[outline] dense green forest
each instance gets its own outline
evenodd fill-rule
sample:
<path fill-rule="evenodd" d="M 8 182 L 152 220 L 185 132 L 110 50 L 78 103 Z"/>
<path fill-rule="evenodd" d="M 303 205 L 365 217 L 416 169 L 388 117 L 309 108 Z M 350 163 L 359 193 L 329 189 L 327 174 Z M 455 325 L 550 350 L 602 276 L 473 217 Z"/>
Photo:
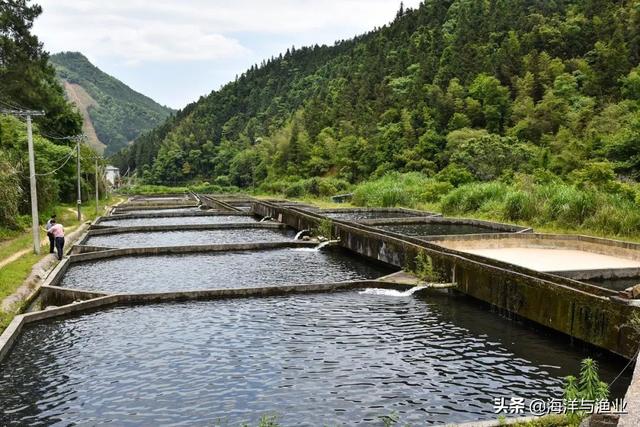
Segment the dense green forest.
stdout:
<path fill-rule="evenodd" d="M 5 110 L 0 116 L 0 236 L 8 229 L 19 230 L 29 222 L 30 209 L 26 127 L 23 119 L 4 113 L 17 110 L 32 109 L 45 111 L 46 115 L 34 118 L 34 141 L 37 179 L 38 203 L 42 217 L 49 213 L 59 201 L 71 201 L 76 199 L 74 142 L 64 138 L 70 135 L 76 135 L 81 131 L 82 118 L 66 100 L 53 68 L 48 64 L 48 55 L 35 35 L 31 34 L 33 20 L 42 12 L 38 5 L 29 5 L 23 0 L 10 0 L 0 3 L 0 110 Z M 94 164 L 94 154 L 88 147 L 82 146 L 82 178 L 83 198 L 90 196 L 95 175 Z"/>
<path fill-rule="evenodd" d="M 463 214 L 472 212 L 528 222 L 540 217 L 570 227 L 586 227 L 607 233 L 640 233 L 637 180 L 640 176 L 640 0 L 602 0 L 426 0 L 415 10 L 399 10 L 392 24 L 334 45 L 296 48 L 253 67 L 232 82 L 192 104 L 116 156 L 121 168 L 134 167 L 144 182 L 169 185 L 198 181 L 262 189 L 294 196 L 309 193 L 322 195 L 356 186 L 356 203 L 382 205 L 437 203 L 448 213 Z"/>
<path fill-rule="evenodd" d="M 171 114 L 172 110 L 133 90 L 117 79 L 105 73 L 95 66 L 83 55 L 77 52 L 63 52 L 51 56 L 49 60 L 53 64 L 60 79 L 69 83 L 81 86 L 97 105 L 88 105 L 88 112 L 98 138 L 106 146 L 105 155 L 113 154 L 124 147 L 142 133 L 159 125 Z"/>

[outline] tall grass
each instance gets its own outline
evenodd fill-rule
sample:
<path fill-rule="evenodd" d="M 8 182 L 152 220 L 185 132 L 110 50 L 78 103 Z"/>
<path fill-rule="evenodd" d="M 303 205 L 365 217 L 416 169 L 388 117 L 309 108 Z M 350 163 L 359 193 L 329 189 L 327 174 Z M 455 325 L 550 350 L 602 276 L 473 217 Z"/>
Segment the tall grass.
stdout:
<path fill-rule="evenodd" d="M 613 194 L 595 189 L 581 189 L 569 184 L 542 184 L 530 186 L 524 189 L 499 183 L 476 183 L 460 187 L 443 197 L 441 205 L 443 213 L 449 215 L 462 215 L 480 213 L 495 219 L 527 223 L 533 226 L 548 226 L 562 229 L 589 232 L 601 235 L 616 236 L 640 237 L 640 211 L 634 200 L 619 194 Z"/>
<path fill-rule="evenodd" d="M 453 216 L 466 216 L 521 223 L 529 226 L 580 232 L 605 236 L 640 238 L 640 211 L 637 201 L 640 188 L 635 183 L 620 187 L 622 191 L 611 191 L 617 186 L 595 187 L 558 182 L 536 183 L 532 181 L 507 183 L 497 181 L 480 183 L 471 183 L 455 188 L 448 182 L 442 182 L 419 173 L 391 173 L 378 179 L 362 183 L 355 188 L 353 201 L 354 205 L 373 207 L 390 207 L 397 206 L 414 207 L 427 203 L 436 203 L 443 214 Z"/>
<path fill-rule="evenodd" d="M 376 207 L 393 207 L 397 206 L 414 207 L 419 203 L 430 202 L 436 202 L 445 194 L 452 190 L 453 186 L 447 182 L 440 182 L 419 173 L 390 173 L 376 180 L 365 182 L 356 187 L 354 191 L 353 201 L 354 205 Z"/>

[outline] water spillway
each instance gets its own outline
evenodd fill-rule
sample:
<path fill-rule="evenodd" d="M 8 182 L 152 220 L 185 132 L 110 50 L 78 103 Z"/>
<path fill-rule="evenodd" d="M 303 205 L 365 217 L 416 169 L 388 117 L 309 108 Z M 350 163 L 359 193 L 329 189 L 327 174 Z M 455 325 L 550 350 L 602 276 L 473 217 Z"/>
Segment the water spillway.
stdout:
<path fill-rule="evenodd" d="M 117 248 L 152 247 L 189 245 L 204 245 L 234 243 L 261 242 L 270 242 L 287 240 L 293 238 L 293 231 L 265 229 L 224 229 L 220 230 L 161 231 L 141 232 L 131 232 L 91 236 L 84 242 L 85 245 Z"/>
<path fill-rule="evenodd" d="M 400 424 L 422 425 L 494 419 L 493 398 L 520 396 L 530 399 L 561 395 L 562 377 L 575 372 L 586 353 L 491 312 L 466 297 L 433 292 L 418 297 L 394 298 L 351 291 L 335 293 L 122 307 L 44 322 L 26 328 L 9 358 L 0 364 L 0 399 L 3 403 L 2 424 L 133 424 L 238 425 L 245 422 L 255 426 L 262 415 L 277 415 L 281 426 L 318 425 L 381 425 L 381 417 L 397 414 Z M 600 374 L 609 382 L 621 368 L 618 362 L 600 358 Z M 623 377 L 611 394 L 618 398 L 629 377 Z"/>
<path fill-rule="evenodd" d="M 337 248 L 324 251 L 315 251 L 308 248 L 292 248 L 286 249 L 185 254 L 181 255 L 127 256 L 72 264 L 60 282 L 61 287 L 108 293 L 171 292 L 204 289 L 256 287 L 283 284 L 307 284 L 378 278 L 395 271 L 380 264 L 372 264 L 365 259 Z"/>
<path fill-rule="evenodd" d="M 194 216 L 160 217 L 142 218 L 116 218 L 103 221 L 99 225 L 116 226 L 124 227 L 129 226 L 174 225 L 178 226 L 185 224 L 211 224 L 234 223 L 239 223 L 256 222 L 255 218 L 251 216 L 229 215 L 210 215 L 206 216 Z"/>

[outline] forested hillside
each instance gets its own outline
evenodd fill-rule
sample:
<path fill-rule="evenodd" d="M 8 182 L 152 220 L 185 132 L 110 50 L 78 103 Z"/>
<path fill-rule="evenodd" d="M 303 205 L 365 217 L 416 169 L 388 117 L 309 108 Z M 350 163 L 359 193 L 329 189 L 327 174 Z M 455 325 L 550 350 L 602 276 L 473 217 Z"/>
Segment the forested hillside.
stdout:
<path fill-rule="evenodd" d="M 133 90 L 120 81 L 97 68 L 80 52 L 63 52 L 51 56 L 50 61 L 55 68 L 58 76 L 63 82 L 68 96 L 84 114 L 85 130 L 96 148 L 108 155 L 117 152 L 142 133 L 159 125 L 171 114 L 172 110 Z"/>
<path fill-rule="evenodd" d="M 358 187 L 359 202 L 384 204 L 440 202 L 453 213 L 498 209 L 508 220 L 526 220 L 541 214 L 534 207 L 552 205 L 571 212 L 570 224 L 581 227 L 588 218 L 612 216 L 598 210 L 603 206 L 618 206 L 625 212 L 636 203 L 640 173 L 640 0 L 600 0 L 427 0 L 416 10 L 400 10 L 392 24 L 331 47 L 319 46 L 294 49 L 252 68 L 232 82 L 192 104 L 117 156 L 121 168 L 134 167 L 146 182 L 164 184 L 205 181 L 284 192 L 292 196 L 304 193 L 327 194 L 367 180 L 383 179 Z M 414 200 L 397 200 L 392 196 L 365 196 L 367 185 L 371 194 L 388 184 L 398 188 L 408 181 L 421 183 Z M 624 224 L 606 225 L 607 232 L 640 232 L 640 216 L 626 217 Z M 389 173 L 415 173 L 387 178 Z M 468 206 L 463 206 L 469 197 L 477 199 Z M 597 199 L 599 193 L 616 201 Z"/>

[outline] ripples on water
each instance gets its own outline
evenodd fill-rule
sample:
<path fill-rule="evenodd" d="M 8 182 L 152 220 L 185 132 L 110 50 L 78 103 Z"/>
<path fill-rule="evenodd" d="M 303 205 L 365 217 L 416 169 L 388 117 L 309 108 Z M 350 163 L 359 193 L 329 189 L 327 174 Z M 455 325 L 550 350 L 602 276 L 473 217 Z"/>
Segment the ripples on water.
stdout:
<path fill-rule="evenodd" d="M 117 248 L 195 245 L 221 244 L 228 243 L 267 242 L 290 240 L 294 235 L 292 230 L 254 229 L 229 229 L 227 230 L 177 231 L 119 233 L 110 235 L 92 236 L 87 240 L 86 245 L 113 247 Z"/>
<path fill-rule="evenodd" d="M 252 287 L 282 284 L 305 284 L 376 278 L 395 271 L 378 264 L 373 264 L 358 256 L 351 255 L 346 251 L 336 248 L 323 251 L 304 251 L 293 249 L 275 249 L 277 250 L 206 253 L 175 255 L 124 257 L 98 260 L 79 264 L 72 264 L 59 285 L 65 287 L 114 293 L 119 292 L 161 292 L 203 289 Z"/>
<path fill-rule="evenodd" d="M 560 393 L 561 377 L 576 371 L 583 354 L 569 347 L 565 339 L 552 339 L 496 316 L 465 298 L 433 293 L 419 297 L 396 298 L 353 292 L 336 293 L 115 308 L 87 315 L 28 326 L 6 361 L 0 367 L 0 397 L 4 410 L 0 424 L 139 424 L 210 425 L 219 420 L 234 426 L 246 421 L 255 426 L 261 415 L 278 414 L 281 425 L 382 425 L 379 417 L 397 413 L 403 426 L 497 418 L 493 413 L 493 397 L 546 397 Z M 602 362 L 601 375 L 609 381 L 619 366 Z"/>
<path fill-rule="evenodd" d="M 417 213 L 401 212 L 377 211 L 373 210 L 371 211 L 345 212 L 338 212 L 320 213 L 330 218 L 351 221 L 355 221 L 371 219 L 400 218 L 414 216 L 421 216 Z"/>
<path fill-rule="evenodd" d="M 167 217 L 140 218 L 107 220 L 100 223 L 100 225 L 117 226 L 133 226 L 168 225 L 199 224 L 241 223 L 252 222 L 256 222 L 255 218 L 251 216 L 211 215 L 205 215 L 201 216 Z"/>
<path fill-rule="evenodd" d="M 472 234 L 491 233 L 501 232 L 500 231 L 487 227 L 463 224 L 421 223 L 423 224 L 399 224 L 379 226 L 376 227 L 383 230 L 411 236 L 446 235 Z"/>

